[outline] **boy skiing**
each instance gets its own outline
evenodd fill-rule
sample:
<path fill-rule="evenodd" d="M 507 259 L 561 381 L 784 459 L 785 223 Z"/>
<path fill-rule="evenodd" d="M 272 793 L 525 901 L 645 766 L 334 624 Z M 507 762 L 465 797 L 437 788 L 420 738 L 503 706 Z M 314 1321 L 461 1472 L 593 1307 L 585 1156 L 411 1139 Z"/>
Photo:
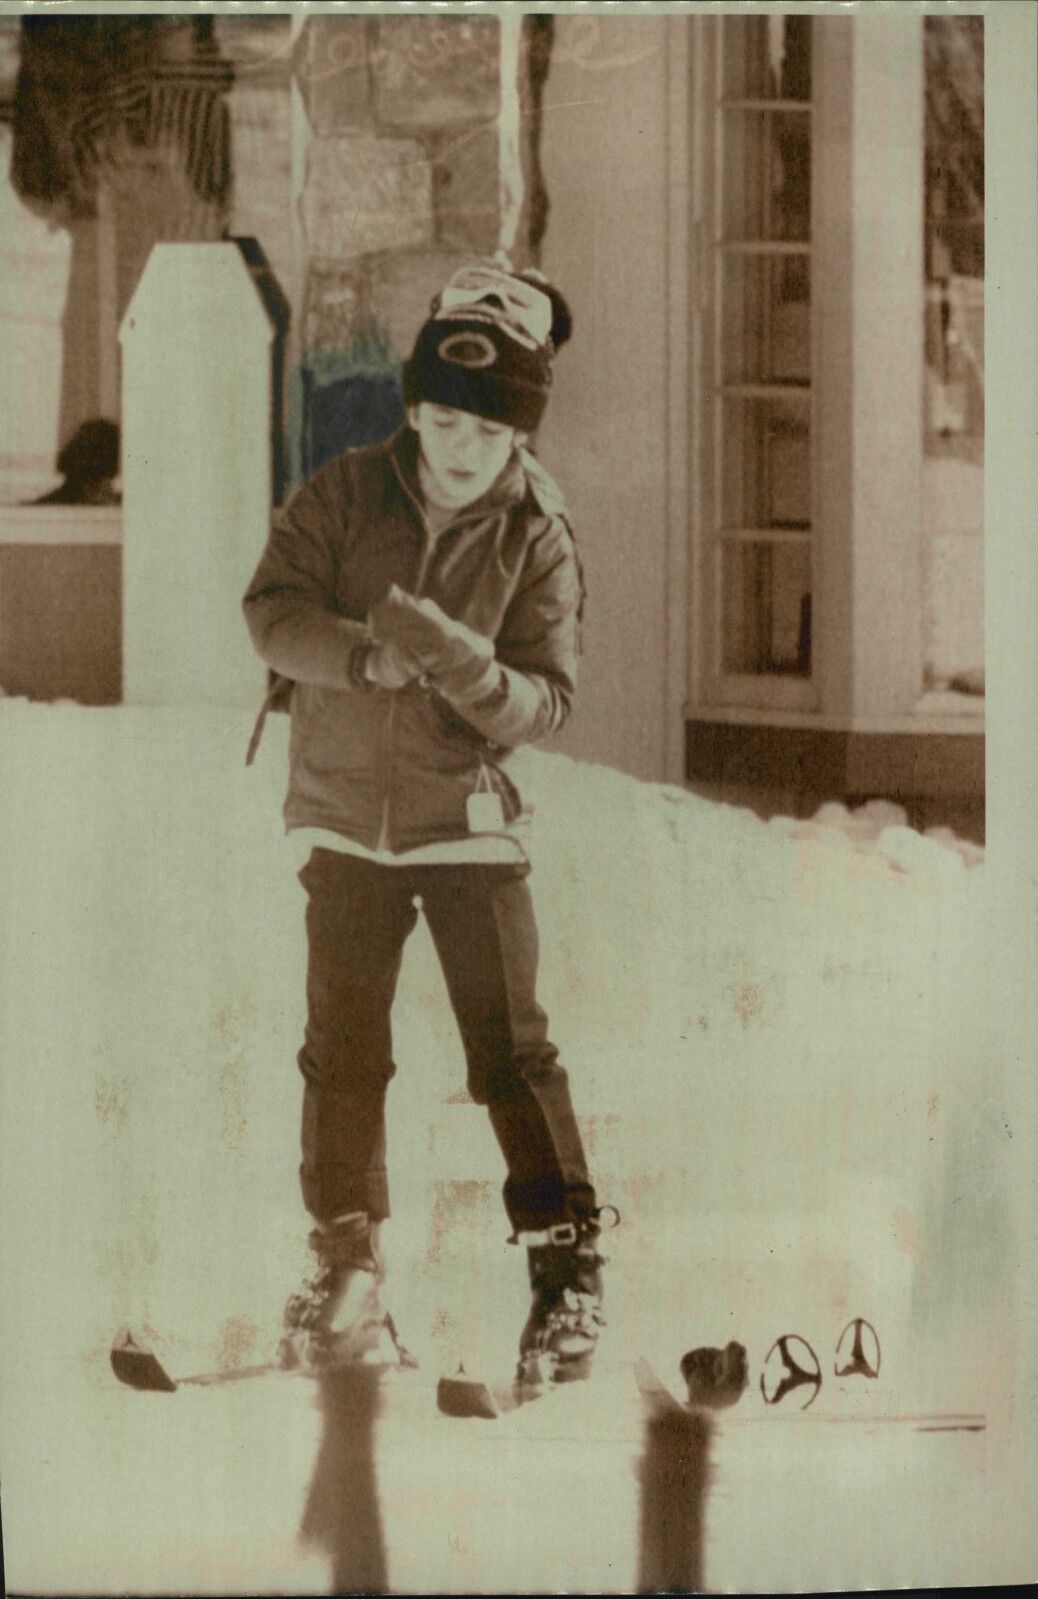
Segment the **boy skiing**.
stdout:
<path fill-rule="evenodd" d="M 564 1072 L 535 994 L 537 935 L 522 839 L 523 807 L 507 762 L 514 748 L 558 730 L 570 710 L 575 684 L 582 578 L 561 495 L 524 445 L 543 415 L 551 384 L 553 350 L 570 331 L 565 305 L 540 277 L 481 262 L 457 272 L 437 298 L 404 367 L 405 426 L 384 443 L 344 453 L 319 470 L 280 511 L 243 605 L 255 649 L 275 675 L 292 683 L 287 830 L 306 853 L 300 879 L 307 893 L 308 1019 L 298 1062 L 304 1079 L 300 1178 L 317 1270 L 286 1305 L 279 1358 L 288 1366 L 364 1358 L 391 1324 L 381 1304 L 380 1224 L 389 1214 L 383 1106 L 392 1074 L 390 1012 L 404 947 L 422 903 L 465 1049 L 470 1095 L 486 1108 L 507 1168 L 503 1196 L 514 1242 L 526 1244 L 533 1303 L 520 1339 L 519 1379 L 526 1384 L 588 1375 L 601 1320 L 600 1216 Z"/>

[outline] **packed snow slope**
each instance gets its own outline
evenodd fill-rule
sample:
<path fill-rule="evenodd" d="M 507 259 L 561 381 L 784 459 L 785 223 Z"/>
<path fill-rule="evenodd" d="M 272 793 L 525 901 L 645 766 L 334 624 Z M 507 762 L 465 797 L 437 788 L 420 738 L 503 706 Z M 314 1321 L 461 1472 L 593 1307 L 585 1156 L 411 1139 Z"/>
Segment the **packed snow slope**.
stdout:
<path fill-rule="evenodd" d="M 985 911 L 979 854 L 881 824 L 882 809 L 833 825 L 773 822 L 555 755 L 527 754 L 535 810 L 534 889 L 542 934 L 541 991 L 591 1142 L 601 1194 L 650 1224 L 660 1247 L 717 1272 L 723 1301 L 730 1256 L 769 1276 L 783 1303 L 810 1289 L 823 1296 L 900 1291 L 903 1309 L 944 1302 L 976 1244 L 997 1271 L 1001 1227 L 999 1161 L 1007 1143 L 974 951 Z M 158 1280 L 193 1281 L 202 1240 L 226 1239 L 232 1265 L 216 1292 L 255 1291 L 264 1260 L 245 1240 L 299 1226 L 295 1183 L 298 1083 L 294 1057 L 302 1034 L 305 957 L 302 896 L 281 831 L 287 719 L 273 717 L 255 766 L 242 765 L 247 718 L 223 712 L 42 707 L 11 699 L 0 704 L 4 757 L 4 1092 L 26 1167 L 7 1180 L 32 1179 L 32 1210 L 55 1206 L 87 1230 L 89 1265 L 129 1317 Z M 463 1103 L 463 1061 L 431 946 L 420 923 L 406 958 L 396 1009 L 391 1166 L 399 1215 L 428 1210 L 428 1183 L 499 1184 L 501 1172 L 481 1110 Z M 449 1246 L 451 1227 L 437 1223 L 438 1245 Z"/>
<path fill-rule="evenodd" d="M 525 756 L 535 811 L 533 888 L 542 932 L 540 995 L 571 1078 L 601 1194 L 625 1219 L 610 1241 L 610 1339 L 615 1352 L 647 1352 L 669 1376 L 690 1344 L 741 1339 L 756 1364 L 779 1332 L 803 1330 L 829 1360 L 848 1318 L 866 1314 L 879 1329 L 891 1404 L 996 1409 L 1014 1359 L 1004 1078 L 977 955 L 990 914 L 980 851 L 909 832 L 884 810 L 812 823 L 774 822 L 553 754 Z M 95 1404 L 108 1389 L 107 1348 L 119 1324 L 149 1329 L 181 1369 L 269 1357 L 283 1300 L 305 1262 L 297 1185 L 299 1081 L 295 1061 L 304 1019 L 304 900 L 282 835 L 287 719 L 274 716 L 254 767 L 243 766 L 250 719 L 234 712 L 44 707 L 9 699 L 0 705 L 2 1197 L 5 1518 L 31 1517 L 55 1467 L 40 1444 L 38 1372 L 47 1361 Z M 409 944 L 396 1004 L 389 1160 L 395 1211 L 387 1235 L 404 1335 L 431 1364 L 509 1360 L 526 1301 L 520 1252 L 506 1247 L 499 1158 L 482 1111 L 465 1100 L 463 1058 L 424 923 Z M 87 1398 L 62 1413 L 71 1439 L 90 1434 Z M 91 1446 L 81 1440 L 78 1486 L 90 1506 Z"/>

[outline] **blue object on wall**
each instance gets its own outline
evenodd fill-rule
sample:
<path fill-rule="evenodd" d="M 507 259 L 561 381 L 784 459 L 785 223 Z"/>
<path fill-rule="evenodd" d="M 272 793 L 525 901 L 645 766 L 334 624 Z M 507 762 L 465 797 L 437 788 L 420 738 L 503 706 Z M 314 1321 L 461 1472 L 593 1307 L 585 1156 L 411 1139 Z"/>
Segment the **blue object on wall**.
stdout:
<path fill-rule="evenodd" d="M 308 396 L 307 471 L 311 473 L 344 449 L 382 441 L 402 423 L 404 416 L 400 377 L 398 373 L 360 373 L 321 387 L 313 386 Z"/>
<path fill-rule="evenodd" d="M 343 350 L 313 352 L 293 371 L 288 393 L 288 487 L 290 492 L 343 450 L 381 441 L 397 429 L 404 420 L 401 366 L 379 329 L 372 326 Z"/>

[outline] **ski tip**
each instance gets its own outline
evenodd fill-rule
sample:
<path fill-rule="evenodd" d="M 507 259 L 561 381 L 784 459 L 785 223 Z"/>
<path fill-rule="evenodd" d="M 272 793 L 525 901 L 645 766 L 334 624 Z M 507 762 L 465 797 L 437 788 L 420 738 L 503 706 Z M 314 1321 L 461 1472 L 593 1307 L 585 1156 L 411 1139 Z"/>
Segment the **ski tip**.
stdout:
<path fill-rule="evenodd" d="M 639 1357 L 635 1363 L 635 1377 L 637 1385 L 649 1415 L 656 1416 L 664 1414 L 686 1416 L 687 1410 L 644 1357 Z"/>
<path fill-rule="evenodd" d="M 638 1357 L 635 1363 L 635 1373 L 637 1385 L 644 1396 L 652 1398 L 672 1397 L 669 1390 L 659 1377 L 654 1369 L 644 1357 Z"/>
<path fill-rule="evenodd" d="M 501 1412 L 492 1392 L 486 1383 L 468 1376 L 460 1364 L 457 1373 L 449 1377 L 440 1377 L 437 1386 L 437 1406 L 441 1413 L 459 1418 L 497 1419 Z"/>
<path fill-rule="evenodd" d="M 114 1375 L 122 1384 L 142 1391 L 175 1392 L 178 1384 L 169 1376 L 155 1356 L 127 1327 L 117 1334 L 110 1352 L 110 1362 Z"/>

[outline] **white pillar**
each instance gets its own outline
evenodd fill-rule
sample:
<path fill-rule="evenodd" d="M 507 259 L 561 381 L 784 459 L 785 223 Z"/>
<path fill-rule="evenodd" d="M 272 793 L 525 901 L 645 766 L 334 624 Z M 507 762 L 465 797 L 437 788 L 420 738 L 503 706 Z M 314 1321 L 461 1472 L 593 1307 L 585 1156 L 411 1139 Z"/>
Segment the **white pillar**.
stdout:
<path fill-rule="evenodd" d="M 668 297 L 668 122 L 675 100 L 668 53 L 672 37 L 665 15 L 588 16 L 567 10 L 556 16 L 555 46 L 543 104 L 541 161 L 551 210 L 544 242 L 542 269 L 574 300 L 575 336 L 556 361 L 553 396 L 537 441 L 547 468 L 555 474 L 575 519 L 576 538 L 587 568 L 589 595 L 579 687 L 571 720 L 551 746 L 657 782 L 672 768 L 674 742 L 668 743 L 665 716 L 673 690 L 668 628 L 682 599 L 669 599 L 671 484 L 668 468 L 668 404 L 673 396 L 667 356 L 673 306 Z"/>
<path fill-rule="evenodd" d="M 825 713 L 849 728 L 869 729 L 912 713 L 921 690 L 923 369 L 923 19 L 896 11 L 816 18 L 813 197 L 815 501 L 818 669 Z"/>
<path fill-rule="evenodd" d="M 265 542 L 271 506 L 270 418 L 271 410 L 270 344 L 274 332 L 237 247 L 229 243 L 156 245 L 122 323 L 123 364 L 124 696 L 127 703 L 162 705 L 207 704 L 253 707 L 262 694 L 264 677 L 242 620 L 241 598 Z"/>

